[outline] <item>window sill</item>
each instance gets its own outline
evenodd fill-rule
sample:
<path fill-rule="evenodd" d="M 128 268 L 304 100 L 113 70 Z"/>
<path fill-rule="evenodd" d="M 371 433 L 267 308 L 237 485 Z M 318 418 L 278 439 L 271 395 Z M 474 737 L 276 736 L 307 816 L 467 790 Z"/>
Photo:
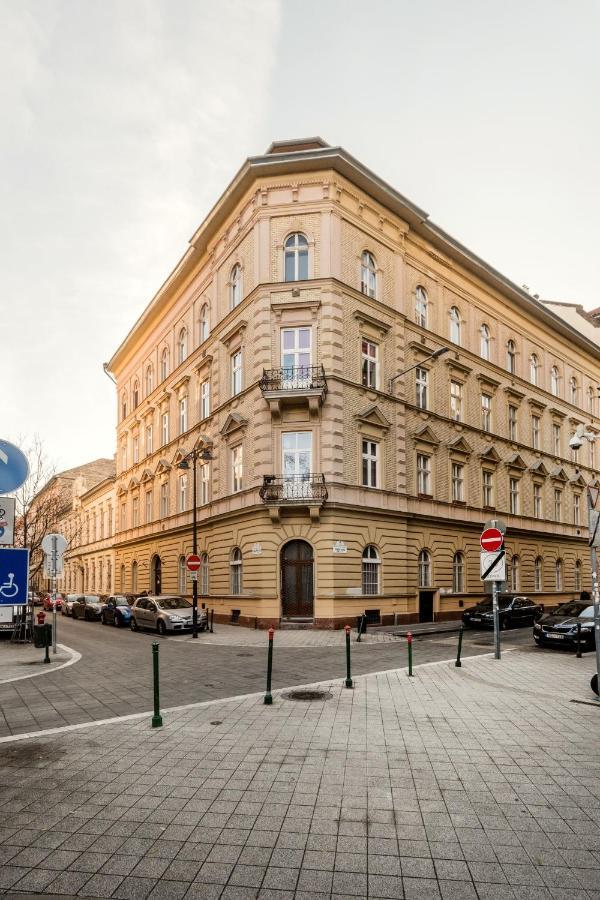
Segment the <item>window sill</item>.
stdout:
<path fill-rule="evenodd" d="M 433 500 L 433 495 L 431 494 L 422 493 L 418 493 L 417 496 L 418 499 L 429 500 Z"/>

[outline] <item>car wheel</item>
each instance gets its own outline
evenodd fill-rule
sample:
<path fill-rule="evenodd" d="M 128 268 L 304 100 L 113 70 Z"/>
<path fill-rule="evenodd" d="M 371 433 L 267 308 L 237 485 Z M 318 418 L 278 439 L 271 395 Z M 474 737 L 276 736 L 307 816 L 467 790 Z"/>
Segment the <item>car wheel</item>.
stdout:
<path fill-rule="evenodd" d="M 157 622 L 157 631 L 160 636 L 165 636 L 167 630 L 166 627 L 165 622 L 161 619 L 160 618 Z"/>
<path fill-rule="evenodd" d="M 199 625 L 198 629 L 201 633 L 202 632 L 206 631 L 206 625 L 204 624 L 200 625 Z"/>
<path fill-rule="evenodd" d="M 121 626 L 122 622 L 119 617 L 115 614 L 113 618 L 113 624 L 116 628 Z"/>
<path fill-rule="evenodd" d="M 75 609 L 73 609 L 71 614 L 73 619 L 77 619 L 77 617 Z"/>
<path fill-rule="evenodd" d="M 511 623 L 507 617 L 505 617 L 500 619 L 500 629 L 503 630 L 507 630 L 510 626 Z"/>
<path fill-rule="evenodd" d="M 136 631 L 138 630 L 138 626 L 136 622 L 135 618 L 132 617 L 130 621 L 130 627 L 132 631 Z"/>
<path fill-rule="evenodd" d="M 106 626 L 108 624 L 104 616 L 102 614 L 101 616 L 101 623 Z"/>

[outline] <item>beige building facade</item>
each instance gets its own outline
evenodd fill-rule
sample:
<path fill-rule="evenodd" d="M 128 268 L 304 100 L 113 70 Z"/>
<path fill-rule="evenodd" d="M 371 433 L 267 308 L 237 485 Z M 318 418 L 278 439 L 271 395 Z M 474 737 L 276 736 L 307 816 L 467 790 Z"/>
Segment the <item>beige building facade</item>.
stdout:
<path fill-rule="evenodd" d="M 177 466 L 194 446 L 207 452 L 197 466 L 197 504 L 201 599 L 220 619 L 260 627 L 293 621 L 338 628 L 366 609 L 382 623 L 453 618 L 483 594 L 479 573 L 479 534 L 486 519 L 501 518 L 507 523 L 508 587 L 552 603 L 573 596 L 589 583 L 585 488 L 595 477 L 594 444 L 570 455 L 568 438 L 580 422 L 597 429 L 600 352 L 591 319 L 581 328 L 519 289 L 432 223 L 426 215 L 343 150 L 313 139 L 272 145 L 264 156 L 248 159 L 192 239 L 189 248 L 107 365 L 117 382 L 119 412 L 115 495 L 114 589 L 192 593 L 183 562 L 192 547 L 193 472 Z"/>
<path fill-rule="evenodd" d="M 61 590 L 66 593 L 110 594 L 114 593 L 114 547 L 115 535 L 114 520 L 115 498 L 115 477 L 113 463 L 112 473 L 88 490 L 81 484 L 75 487 L 73 501 L 73 508 L 64 526 L 65 535 L 69 541 L 69 548 L 65 556 L 65 565 L 64 574 L 59 583 Z"/>

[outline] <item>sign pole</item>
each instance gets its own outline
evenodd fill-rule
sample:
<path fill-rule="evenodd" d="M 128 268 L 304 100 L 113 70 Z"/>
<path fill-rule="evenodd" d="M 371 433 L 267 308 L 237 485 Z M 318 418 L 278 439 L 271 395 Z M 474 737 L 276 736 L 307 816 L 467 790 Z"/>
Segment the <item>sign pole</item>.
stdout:
<path fill-rule="evenodd" d="M 598 579 L 598 567 L 597 552 L 595 547 L 591 545 L 590 550 L 592 577 L 592 591 L 594 610 L 594 629 L 595 645 L 596 667 L 599 679 L 600 677 L 600 595 Z M 598 696 L 595 699 L 600 700 Z"/>
<path fill-rule="evenodd" d="M 53 654 L 57 654 L 56 634 L 57 620 L 56 613 L 56 609 L 57 565 L 57 540 L 56 535 L 52 535 L 52 590 L 53 612 Z"/>
<path fill-rule="evenodd" d="M 493 583 L 493 610 L 494 632 L 494 659 L 501 659 L 500 635 L 499 620 L 499 610 L 498 601 L 499 583 L 495 580 Z"/>

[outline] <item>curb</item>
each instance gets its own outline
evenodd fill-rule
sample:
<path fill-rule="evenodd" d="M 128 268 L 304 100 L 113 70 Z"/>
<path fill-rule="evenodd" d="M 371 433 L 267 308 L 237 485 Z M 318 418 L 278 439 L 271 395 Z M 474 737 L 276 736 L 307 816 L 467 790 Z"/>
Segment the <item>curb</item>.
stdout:
<path fill-rule="evenodd" d="M 70 658 L 66 660 L 58 665 L 47 667 L 43 667 L 39 670 L 26 673 L 3 679 L 0 679 L 0 685 L 11 683 L 43 675 L 50 674 L 59 670 L 70 666 L 77 662 L 81 659 L 81 654 L 63 644 L 57 643 L 57 648 L 68 654 Z"/>

